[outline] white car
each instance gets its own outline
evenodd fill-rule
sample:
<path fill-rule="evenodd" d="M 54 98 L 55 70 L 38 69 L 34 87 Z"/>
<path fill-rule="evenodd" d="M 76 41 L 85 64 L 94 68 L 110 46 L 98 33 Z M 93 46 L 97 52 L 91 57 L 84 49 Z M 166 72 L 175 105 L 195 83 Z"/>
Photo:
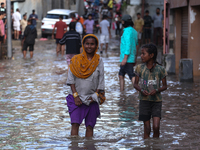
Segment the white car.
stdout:
<path fill-rule="evenodd" d="M 48 10 L 46 17 L 43 18 L 41 27 L 42 37 L 47 37 L 48 35 L 52 35 L 52 31 L 56 22 L 59 21 L 59 16 L 62 15 L 63 17 L 63 21 L 66 22 L 67 25 L 69 25 L 69 23 L 70 23 L 72 19 L 71 18 L 71 14 L 73 14 L 74 13 L 76 17 L 78 15 L 76 11 L 75 10 L 59 9 L 54 9 L 49 11 Z M 56 29 L 54 33 L 55 35 L 56 31 Z"/>

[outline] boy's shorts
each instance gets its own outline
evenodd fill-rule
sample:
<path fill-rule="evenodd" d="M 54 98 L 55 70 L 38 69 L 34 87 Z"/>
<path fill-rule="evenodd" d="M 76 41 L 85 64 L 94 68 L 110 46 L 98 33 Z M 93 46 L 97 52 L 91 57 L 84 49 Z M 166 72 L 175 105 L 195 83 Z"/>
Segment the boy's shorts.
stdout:
<path fill-rule="evenodd" d="M 3 42 L 4 40 L 4 36 L 0 36 L 0 42 Z"/>
<path fill-rule="evenodd" d="M 24 41 L 23 47 L 23 51 L 27 51 L 28 46 L 29 47 L 29 51 L 34 51 L 34 44 L 28 44 L 25 42 Z"/>
<path fill-rule="evenodd" d="M 131 81 L 134 76 L 135 78 L 135 75 L 133 67 L 133 63 L 127 63 L 123 66 L 120 65 L 119 75 L 124 77 L 126 73 L 127 73 Z"/>
<path fill-rule="evenodd" d="M 142 37 L 142 33 L 138 32 L 138 38 L 140 41 Z"/>
<path fill-rule="evenodd" d="M 144 30 L 145 34 L 145 39 L 150 39 L 151 37 L 151 29 L 146 29 Z"/>
<path fill-rule="evenodd" d="M 71 60 L 74 55 L 77 55 L 75 54 L 66 54 L 66 56 L 67 64 L 70 65 Z"/>
<path fill-rule="evenodd" d="M 154 117 L 159 117 L 161 120 L 161 118 L 162 102 L 157 102 L 142 100 L 140 100 L 139 107 L 139 121 L 147 121 Z"/>
<path fill-rule="evenodd" d="M 76 106 L 74 100 L 73 96 L 70 94 L 66 97 L 68 109 L 70 116 L 71 120 L 71 124 L 76 123 L 80 125 L 82 122 L 84 118 L 85 120 L 85 126 L 88 127 L 86 126 L 91 126 L 93 129 L 96 123 L 97 118 L 100 114 L 99 106 L 98 103 L 94 102 L 92 103 L 88 106 L 84 104 L 79 105 L 81 106 Z"/>
<path fill-rule="evenodd" d="M 56 39 L 56 44 L 59 44 L 59 41 L 62 39 Z"/>
<path fill-rule="evenodd" d="M 109 35 L 100 35 L 100 44 L 109 43 Z"/>
<path fill-rule="evenodd" d="M 19 31 L 20 31 L 20 24 L 19 26 L 17 25 L 18 26 L 13 26 L 14 30 Z"/>

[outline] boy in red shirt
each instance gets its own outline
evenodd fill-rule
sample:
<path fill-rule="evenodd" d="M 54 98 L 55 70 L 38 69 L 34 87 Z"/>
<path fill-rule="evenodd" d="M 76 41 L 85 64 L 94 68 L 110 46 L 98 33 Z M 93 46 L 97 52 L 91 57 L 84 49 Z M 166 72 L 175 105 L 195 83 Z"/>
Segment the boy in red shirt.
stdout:
<path fill-rule="evenodd" d="M 57 57 L 59 53 L 61 51 L 62 56 L 64 56 L 64 46 L 61 46 L 59 43 L 59 42 L 62 38 L 65 32 L 66 34 L 67 30 L 67 25 L 66 23 L 61 20 L 63 20 L 63 16 L 59 16 L 59 21 L 55 23 L 54 28 L 52 32 L 52 39 L 54 39 L 54 34 L 55 28 L 57 28 L 56 35 L 56 39 L 57 49 L 56 47 Z"/>

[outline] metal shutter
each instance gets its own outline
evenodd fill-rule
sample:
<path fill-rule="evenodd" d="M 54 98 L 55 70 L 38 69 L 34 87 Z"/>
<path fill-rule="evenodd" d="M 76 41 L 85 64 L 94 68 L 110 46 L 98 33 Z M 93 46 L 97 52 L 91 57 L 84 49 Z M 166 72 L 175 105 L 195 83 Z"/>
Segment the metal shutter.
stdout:
<path fill-rule="evenodd" d="M 181 25 L 181 58 L 187 58 L 188 50 L 188 7 L 183 7 L 182 10 Z"/>

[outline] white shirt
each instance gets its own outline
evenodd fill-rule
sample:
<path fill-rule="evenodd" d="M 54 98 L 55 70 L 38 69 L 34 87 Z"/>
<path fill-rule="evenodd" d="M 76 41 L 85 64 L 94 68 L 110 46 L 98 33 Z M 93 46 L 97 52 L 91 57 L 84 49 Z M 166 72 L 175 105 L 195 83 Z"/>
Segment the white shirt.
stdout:
<path fill-rule="evenodd" d="M 110 23 L 105 19 L 100 22 L 101 32 L 102 35 L 109 35 L 109 32 L 108 27 L 110 27 Z"/>
<path fill-rule="evenodd" d="M 14 26 L 20 26 L 21 14 L 19 12 L 15 12 L 14 14 L 13 12 L 12 19 L 14 20 L 13 25 Z"/>

